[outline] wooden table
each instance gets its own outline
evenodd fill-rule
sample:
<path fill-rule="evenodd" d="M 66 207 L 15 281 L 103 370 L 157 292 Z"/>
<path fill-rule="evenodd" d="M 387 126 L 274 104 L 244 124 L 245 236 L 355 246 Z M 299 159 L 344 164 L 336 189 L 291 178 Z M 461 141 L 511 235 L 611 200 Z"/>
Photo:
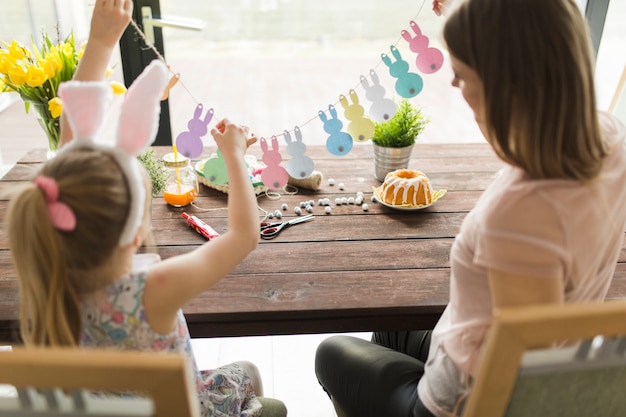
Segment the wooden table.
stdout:
<path fill-rule="evenodd" d="M 380 184 L 374 177 L 371 144 L 355 144 L 352 151 L 344 157 L 333 156 L 322 147 L 309 146 L 307 152 L 324 176 L 322 189 L 317 192 L 301 188 L 297 195 L 282 195 L 276 200 L 259 196 L 259 206 L 268 211 L 279 209 L 284 202 L 290 206 L 285 217 L 294 217 L 293 208 L 308 199 L 331 198 L 332 213 L 328 216 L 318 204 L 314 208 L 315 219 L 287 229 L 273 241 L 260 241 L 258 248 L 227 277 L 189 303 L 184 310 L 193 337 L 283 334 L 430 328 L 434 325 L 448 301 L 449 253 L 452 242 L 465 216 L 502 166 L 487 144 L 468 144 L 416 145 L 410 167 L 427 172 L 434 187 L 448 189 L 447 194 L 432 207 L 417 211 L 398 211 L 371 202 L 372 187 Z M 205 242 L 181 218 L 182 209 L 170 208 L 161 198 L 154 198 L 152 212 L 154 233 L 160 255 L 164 258 L 186 252 Z M 18 290 L 5 235 L 0 239 L 0 340 L 16 340 L 18 326 Z M 221 233 L 226 227 L 226 197 L 223 193 L 201 186 L 201 196 L 194 201 L 198 206 L 218 210 L 200 211 L 188 206 L 184 210 L 200 217 Z M 45 156 L 42 150 L 28 153 L 0 182 L 0 190 L 4 191 L 14 184 L 30 179 Z M 623 249 L 608 298 L 619 298 L 626 294 L 626 254 Z M 355 205 L 335 206 L 335 198 L 355 196 L 361 190 L 369 207 L 368 212 Z M 7 206 L 6 196 L 0 202 L 0 216 L 4 218 Z M 255 146 L 250 152 L 260 158 L 259 147 Z M 333 178 L 337 185 L 329 187 L 328 178 Z M 156 148 L 160 156 L 170 149 Z M 338 183 L 346 184 L 344 190 L 339 190 Z M 207 148 L 205 157 L 215 149 Z"/>

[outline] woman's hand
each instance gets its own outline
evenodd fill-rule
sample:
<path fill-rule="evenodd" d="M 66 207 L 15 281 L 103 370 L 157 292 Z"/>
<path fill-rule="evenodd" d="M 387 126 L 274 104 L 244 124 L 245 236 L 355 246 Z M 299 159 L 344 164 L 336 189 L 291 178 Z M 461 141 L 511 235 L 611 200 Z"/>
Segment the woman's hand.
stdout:
<path fill-rule="evenodd" d="M 444 10 L 445 10 L 445 6 L 446 0 L 433 0 L 433 9 L 434 13 L 438 16 L 440 16 L 442 15 Z"/>

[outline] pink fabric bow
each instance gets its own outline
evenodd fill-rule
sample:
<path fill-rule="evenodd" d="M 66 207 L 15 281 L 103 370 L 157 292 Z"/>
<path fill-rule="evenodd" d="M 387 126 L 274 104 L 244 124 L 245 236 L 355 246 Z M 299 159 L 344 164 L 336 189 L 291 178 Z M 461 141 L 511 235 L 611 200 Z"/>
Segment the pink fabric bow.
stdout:
<path fill-rule="evenodd" d="M 48 215 L 53 225 L 58 229 L 62 231 L 73 231 L 76 226 L 76 219 L 75 215 L 69 206 L 65 203 L 58 201 L 59 191 L 58 184 L 54 178 L 43 176 L 37 176 L 34 180 L 34 182 L 44 193 L 46 199 Z"/>

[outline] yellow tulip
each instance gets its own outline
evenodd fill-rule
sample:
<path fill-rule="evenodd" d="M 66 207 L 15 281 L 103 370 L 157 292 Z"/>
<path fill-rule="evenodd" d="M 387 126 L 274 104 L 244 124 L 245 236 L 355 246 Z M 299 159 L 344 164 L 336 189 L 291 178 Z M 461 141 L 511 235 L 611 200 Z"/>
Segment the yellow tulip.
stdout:
<path fill-rule="evenodd" d="M 10 69 L 7 75 L 12 83 L 19 87 L 25 84 L 27 76 L 27 73 L 19 66 L 14 66 L 14 67 Z"/>
<path fill-rule="evenodd" d="M 46 73 L 43 68 L 34 66 L 30 66 L 28 69 L 25 83 L 31 87 L 40 87 L 47 79 Z"/>
<path fill-rule="evenodd" d="M 125 94 L 127 90 L 125 86 L 122 84 L 116 81 L 112 81 L 111 84 L 111 86 L 115 95 L 121 95 Z"/>
<path fill-rule="evenodd" d="M 57 97 L 55 97 L 48 101 L 48 108 L 53 118 L 56 118 L 60 116 L 62 112 L 63 108 L 63 104 L 61 99 Z"/>
<path fill-rule="evenodd" d="M 14 40 L 13 39 L 11 45 L 6 44 L 9 48 L 8 50 L 10 55 L 16 60 L 19 60 L 32 57 L 30 50 L 20 43 Z"/>
<path fill-rule="evenodd" d="M 46 75 L 47 78 L 50 79 L 54 77 L 56 73 L 55 63 L 48 59 L 44 59 L 39 61 L 39 65 L 43 70 Z"/>
<path fill-rule="evenodd" d="M 0 93 L 4 92 L 5 90 L 5 85 L 3 80 L 1 78 L 0 81 Z"/>
<path fill-rule="evenodd" d="M 71 44 L 67 43 L 63 43 L 60 45 L 60 49 L 63 54 L 68 58 L 72 58 L 74 53 L 74 48 Z"/>
<path fill-rule="evenodd" d="M 8 54 L 5 50 L 0 50 L 0 73 L 5 75 L 14 67 L 15 63 Z"/>
<path fill-rule="evenodd" d="M 58 53 L 54 54 L 50 54 L 44 59 L 51 64 L 54 69 L 55 73 L 61 71 L 63 67 L 63 62 Z"/>

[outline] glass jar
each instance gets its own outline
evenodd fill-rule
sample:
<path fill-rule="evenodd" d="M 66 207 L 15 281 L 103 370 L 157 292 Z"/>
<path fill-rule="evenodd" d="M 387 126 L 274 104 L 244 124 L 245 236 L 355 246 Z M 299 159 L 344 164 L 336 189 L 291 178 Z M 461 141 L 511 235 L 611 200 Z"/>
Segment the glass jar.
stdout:
<path fill-rule="evenodd" d="M 168 153 L 163 158 L 164 166 L 168 172 L 169 176 L 163 193 L 163 197 L 166 202 L 172 206 L 177 207 L 182 207 L 188 205 L 195 199 L 198 194 L 199 189 L 197 177 L 191 164 L 189 158 L 181 154 Z"/>

